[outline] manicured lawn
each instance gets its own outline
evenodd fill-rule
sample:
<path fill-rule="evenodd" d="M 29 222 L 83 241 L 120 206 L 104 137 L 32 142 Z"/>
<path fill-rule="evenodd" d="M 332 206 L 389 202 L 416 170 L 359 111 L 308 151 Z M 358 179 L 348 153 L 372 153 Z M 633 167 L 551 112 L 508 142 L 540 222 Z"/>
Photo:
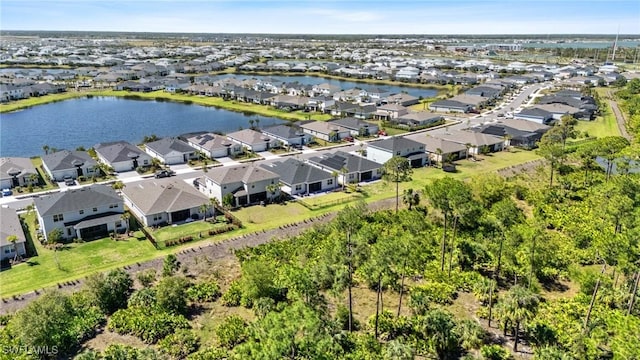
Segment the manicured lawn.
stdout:
<path fill-rule="evenodd" d="M 83 97 L 88 94 L 84 92 L 79 92 L 72 91 L 58 94 L 52 94 L 44 96 L 37 97 L 33 97 L 26 99 L 19 100 L 4 104 L 0 104 L 0 113 L 15 111 L 39 105 L 66 100 Z"/>
<path fill-rule="evenodd" d="M 597 137 L 616 136 L 620 136 L 620 132 L 615 118 L 609 105 L 607 103 L 607 107 L 603 116 L 599 116 L 593 121 L 578 121 L 577 127 L 575 128 L 581 132 L 587 132 L 590 137 Z"/>
<path fill-rule="evenodd" d="M 342 191 L 338 191 L 329 193 L 320 195 L 316 195 L 309 197 L 305 197 L 299 201 L 300 201 L 307 205 L 306 207 L 310 208 L 315 209 L 322 207 L 330 206 L 353 201 L 364 197 L 359 193 L 347 193 Z"/>
<path fill-rule="evenodd" d="M 311 217 L 324 213 L 326 209 L 318 211 L 312 211 L 295 202 L 290 202 L 286 204 L 272 204 L 265 206 L 251 206 L 234 211 L 232 214 L 242 221 L 246 228 L 246 232 L 258 231 L 264 229 L 269 229 L 296 222 L 302 221 Z"/>
<path fill-rule="evenodd" d="M 148 260 L 159 255 L 151 243 L 145 239 L 130 238 L 126 240 L 115 241 L 109 238 L 83 243 L 72 243 L 65 246 L 62 250 L 56 251 L 46 248 L 35 240 L 34 245 L 38 255 L 31 258 L 26 263 L 22 263 L 0 273 L 0 296 L 5 297 L 55 285 L 60 282 L 75 280 L 96 272 L 103 271 L 140 261 Z M 33 225 L 35 216 L 33 213 L 25 216 L 27 221 L 30 225 L 31 238 L 35 239 L 35 232 Z"/>
<path fill-rule="evenodd" d="M 166 226 L 151 232 L 158 242 L 162 242 L 188 236 L 196 236 L 200 233 L 202 233 L 204 237 L 209 237 L 208 231 L 216 228 L 226 226 L 227 224 L 223 222 L 213 224 L 209 222 L 201 221 L 194 221 L 194 222 L 172 226 Z"/>

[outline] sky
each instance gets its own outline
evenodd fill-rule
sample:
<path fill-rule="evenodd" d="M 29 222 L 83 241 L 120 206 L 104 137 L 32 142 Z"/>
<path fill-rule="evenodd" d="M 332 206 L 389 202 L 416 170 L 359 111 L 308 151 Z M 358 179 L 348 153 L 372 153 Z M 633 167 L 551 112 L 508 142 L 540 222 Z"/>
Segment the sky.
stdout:
<path fill-rule="evenodd" d="M 284 1 L 212 0 L 0 0 L 0 30 L 53 30 L 98 31 L 211 33 L 339 34 L 592 34 L 616 34 L 640 34 L 640 1 L 596 0 L 510 0 L 452 0 L 446 1 L 424 0 L 352 0 L 332 1 L 310 0 Z"/>

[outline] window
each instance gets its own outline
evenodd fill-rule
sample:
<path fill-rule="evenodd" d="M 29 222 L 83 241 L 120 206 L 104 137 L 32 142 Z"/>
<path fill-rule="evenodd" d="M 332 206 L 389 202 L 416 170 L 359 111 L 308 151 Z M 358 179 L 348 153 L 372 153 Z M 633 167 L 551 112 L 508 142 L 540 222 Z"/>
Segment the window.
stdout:
<path fill-rule="evenodd" d="M 333 185 L 333 179 L 328 179 L 327 184 L 328 185 Z"/>
<path fill-rule="evenodd" d="M 349 173 L 349 179 L 354 179 L 355 174 L 351 173 L 350 175 Z"/>
<path fill-rule="evenodd" d="M 117 221 L 115 224 L 117 228 L 118 228 L 122 227 L 122 223 L 121 221 Z"/>
<path fill-rule="evenodd" d="M 401 152 L 399 151 L 397 151 L 396 154 L 398 156 L 400 156 Z"/>
<path fill-rule="evenodd" d="M 299 184 L 295 186 L 295 190 L 300 191 L 298 190 L 302 190 L 302 186 L 303 185 Z"/>
<path fill-rule="evenodd" d="M 118 204 L 111 204 L 113 205 L 109 205 L 110 210 L 111 209 L 114 208 L 118 208 Z"/>
<path fill-rule="evenodd" d="M 148 160 L 144 160 L 143 163 L 144 165 L 148 165 Z"/>
<path fill-rule="evenodd" d="M 63 214 L 55 214 L 57 215 L 53 215 L 53 221 L 56 222 L 64 221 Z"/>
<path fill-rule="evenodd" d="M 97 212 L 98 210 L 98 209 L 94 207 L 93 210 L 93 212 Z"/>
<path fill-rule="evenodd" d="M 255 188 L 255 185 L 252 185 L 251 188 Z"/>
<path fill-rule="evenodd" d="M 70 236 L 72 235 L 72 231 L 71 228 L 67 228 L 67 235 Z"/>
<path fill-rule="evenodd" d="M 84 214 L 84 210 L 79 210 L 79 214 L 81 215 Z"/>

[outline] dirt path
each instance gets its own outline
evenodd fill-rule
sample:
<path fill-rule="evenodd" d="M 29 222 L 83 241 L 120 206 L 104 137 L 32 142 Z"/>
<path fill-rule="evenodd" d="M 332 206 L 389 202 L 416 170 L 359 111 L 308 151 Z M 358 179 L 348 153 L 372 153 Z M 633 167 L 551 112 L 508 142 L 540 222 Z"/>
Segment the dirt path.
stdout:
<path fill-rule="evenodd" d="M 621 135 L 630 141 L 633 139 L 627 131 L 626 126 L 626 122 L 624 116 L 615 100 L 613 100 L 613 95 L 610 90 L 607 92 L 608 102 L 615 116 L 618 127 Z"/>
<path fill-rule="evenodd" d="M 212 261 L 234 256 L 234 251 L 240 249 L 248 247 L 255 247 L 273 241 L 285 239 L 299 234 L 315 225 L 327 223 L 334 218 L 335 213 L 328 213 L 321 216 L 290 224 L 273 229 L 247 234 L 208 245 L 196 245 L 179 251 L 176 255 L 179 261 L 188 268 L 205 258 Z M 43 291 L 35 291 L 5 299 L 0 304 L 0 314 L 12 313 L 27 305 L 30 301 L 38 297 Z M 164 258 L 160 257 L 146 262 L 136 263 L 122 268 L 135 278 L 135 273 L 143 270 L 152 268 L 161 274 Z M 72 292 L 78 290 L 83 284 L 82 279 L 63 283 L 57 288 L 62 292 Z M 373 203 L 368 205 L 371 210 L 377 210 L 395 207 L 395 197 Z"/>

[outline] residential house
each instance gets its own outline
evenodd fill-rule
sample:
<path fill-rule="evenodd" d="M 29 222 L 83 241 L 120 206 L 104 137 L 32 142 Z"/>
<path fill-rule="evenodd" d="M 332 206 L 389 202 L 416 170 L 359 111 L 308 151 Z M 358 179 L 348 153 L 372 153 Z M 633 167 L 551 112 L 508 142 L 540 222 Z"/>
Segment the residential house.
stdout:
<path fill-rule="evenodd" d="M 491 152 L 495 152 L 503 150 L 506 145 L 508 145 L 508 139 L 496 136 L 480 133 L 466 131 L 452 130 L 447 131 L 433 136 L 446 140 L 455 142 L 469 147 L 468 154 L 479 154 L 484 151 Z"/>
<path fill-rule="evenodd" d="M 245 148 L 249 151 L 258 152 L 266 151 L 271 148 L 279 146 L 279 141 L 266 135 L 254 130 L 250 129 L 245 129 L 238 131 L 227 134 L 228 139 L 235 143 L 240 145 Z"/>
<path fill-rule="evenodd" d="M 421 167 L 425 165 L 427 158 L 424 145 L 420 143 L 404 137 L 389 137 L 391 138 L 377 140 L 367 143 L 367 159 L 383 164 L 395 156 L 399 156 L 407 158 L 412 167 Z"/>
<path fill-rule="evenodd" d="M 146 226 L 151 226 L 180 223 L 190 219 L 199 219 L 213 214 L 213 209 L 209 208 L 204 213 L 200 206 L 209 204 L 209 198 L 181 179 L 173 178 L 164 178 L 139 181 L 127 184 L 122 190 L 124 203 L 138 220 Z"/>
<path fill-rule="evenodd" d="M 406 114 L 400 116 L 392 121 L 395 124 L 407 126 L 408 128 L 425 127 L 436 123 L 444 120 L 443 116 L 424 111 L 418 112 L 409 112 Z"/>
<path fill-rule="evenodd" d="M 261 166 L 279 176 L 282 191 L 291 195 L 307 195 L 311 193 L 326 191 L 333 189 L 337 186 L 337 179 L 329 172 L 299 160 L 292 158 L 288 158 L 285 160 L 272 163 Z"/>
<path fill-rule="evenodd" d="M 123 172 L 135 170 L 140 167 L 147 167 L 151 165 L 152 160 L 151 156 L 146 153 L 136 146 L 124 141 L 118 141 L 114 142 L 98 143 L 94 147 L 98 160 L 110 166 L 117 172 Z"/>
<path fill-rule="evenodd" d="M 28 97 L 28 95 L 24 93 L 24 88 L 17 86 L 5 84 L 0 84 L 0 102 L 4 102 L 21 99 Z"/>
<path fill-rule="evenodd" d="M 400 93 L 398 94 L 394 94 L 382 99 L 382 103 L 391 104 L 397 104 L 406 107 L 417 104 L 420 102 L 419 98 L 405 93 Z"/>
<path fill-rule="evenodd" d="M 81 151 L 74 151 L 63 150 L 42 156 L 42 167 L 50 178 L 55 181 L 62 181 L 65 177 L 69 176 L 74 179 L 76 179 L 81 176 L 90 177 L 100 170 L 96 169 L 98 164 L 88 153 Z"/>
<path fill-rule="evenodd" d="M 396 119 L 401 116 L 408 114 L 408 109 L 401 105 L 393 103 L 389 104 L 383 105 L 377 108 L 375 116 L 377 119 L 386 120 L 391 120 Z"/>
<path fill-rule="evenodd" d="M 535 107 L 544 110 L 552 114 L 553 120 L 560 120 L 563 116 L 568 115 L 575 116 L 573 115 L 580 114 L 581 110 L 572 106 L 567 105 L 558 103 L 553 103 L 551 104 L 539 104 Z"/>
<path fill-rule="evenodd" d="M 429 107 L 430 110 L 438 112 L 448 112 L 467 113 L 474 109 L 474 104 L 465 103 L 451 99 L 442 100 L 436 101 L 430 104 Z"/>
<path fill-rule="evenodd" d="M 513 114 L 515 119 L 519 119 L 526 120 L 538 123 L 547 125 L 553 121 L 553 114 L 548 111 L 542 109 L 537 107 L 531 108 L 526 108 L 519 112 Z"/>
<path fill-rule="evenodd" d="M 303 97 L 288 95 L 278 95 L 269 99 L 270 105 L 280 109 L 287 108 L 291 110 L 295 110 L 304 109 L 309 100 L 309 97 Z"/>
<path fill-rule="evenodd" d="M 444 161 L 452 161 L 464 158 L 467 156 L 467 147 L 464 145 L 459 143 L 446 140 L 423 133 L 417 133 L 406 135 L 405 138 L 424 144 L 425 150 L 428 155 L 428 163 L 441 163 Z"/>
<path fill-rule="evenodd" d="M 358 136 L 365 137 L 375 135 L 378 133 L 378 127 L 376 124 L 370 123 L 354 117 L 347 117 L 328 121 L 329 123 L 334 124 L 349 130 L 352 137 L 356 137 Z"/>
<path fill-rule="evenodd" d="M 194 148 L 211 158 L 216 158 L 233 156 L 242 152 L 242 145 L 233 142 L 225 136 L 212 133 L 204 133 L 187 138 L 187 143 Z"/>
<path fill-rule="evenodd" d="M 0 222 L 2 225 L 0 228 L 0 260 L 11 259 L 15 258 L 16 254 L 20 256 L 26 256 L 26 250 L 25 246 L 26 242 L 26 237 L 16 210 L 6 207 L 0 207 Z M 16 237 L 15 242 L 10 242 L 9 239 L 12 235 Z"/>
<path fill-rule="evenodd" d="M 263 129 L 262 132 L 263 134 L 276 140 L 286 146 L 301 147 L 307 144 L 312 140 L 312 136 L 309 134 L 304 132 L 303 129 L 298 126 L 294 125 L 290 126 L 286 125 L 275 125 Z"/>
<path fill-rule="evenodd" d="M 185 163 L 193 159 L 197 159 L 196 149 L 192 147 L 182 140 L 172 137 L 168 137 L 153 142 L 145 143 L 145 152 L 155 158 L 168 165 Z"/>
<path fill-rule="evenodd" d="M 313 157 L 308 160 L 309 164 L 329 172 L 335 172 L 339 174 L 338 179 L 339 183 L 345 185 L 349 183 L 356 183 L 370 181 L 378 179 L 382 176 L 382 164 L 375 162 L 359 156 L 340 151 L 333 153 L 324 154 L 321 156 Z"/>
<path fill-rule="evenodd" d="M 349 129 L 327 122 L 321 121 L 310 121 L 308 122 L 300 122 L 298 123 L 300 127 L 306 133 L 312 136 L 328 142 L 338 142 L 350 136 L 350 132 Z"/>
<path fill-rule="evenodd" d="M 536 147 L 542 136 L 549 127 L 545 125 L 534 123 L 529 121 L 525 121 L 533 124 L 541 126 L 538 130 L 534 131 L 518 129 L 510 126 L 504 123 L 491 123 L 485 124 L 479 127 L 471 128 L 471 131 L 478 132 L 485 134 L 488 134 L 508 139 L 510 145 L 527 149 L 532 149 Z M 522 122 L 526 120 L 518 120 Z"/>
<path fill-rule="evenodd" d="M 232 197 L 231 205 L 236 206 L 242 206 L 263 201 L 268 201 L 277 197 L 280 193 L 279 183 L 280 179 L 278 175 L 262 167 L 253 164 L 228 167 L 220 167 L 206 173 L 204 177 L 204 182 L 200 182 L 200 190 L 209 197 L 216 198 L 222 204 L 226 203 L 225 197 Z"/>
<path fill-rule="evenodd" d="M 59 229 L 63 238 L 89 240 L 104 237 L 113 232 L 126 231 L 126 225 L 121 217 L 124 212 L 123 201 L 109 185 L 96 184 L 89 186 L 38 197 L 34 201 L 37 217 L 45 239 L 49 240 L 49 234 L 55 229 Z"/>
<path fill-rule="evenodd" d="M 37 184 L 39 181 L 39 176 L 37 171 L 30 158 L 6 157 L 2 157 L 0 160 L 0 188 L 4 189 L 7 188 L 13 188 L 19 186 L 27 186 L 30 184 Z"/>

